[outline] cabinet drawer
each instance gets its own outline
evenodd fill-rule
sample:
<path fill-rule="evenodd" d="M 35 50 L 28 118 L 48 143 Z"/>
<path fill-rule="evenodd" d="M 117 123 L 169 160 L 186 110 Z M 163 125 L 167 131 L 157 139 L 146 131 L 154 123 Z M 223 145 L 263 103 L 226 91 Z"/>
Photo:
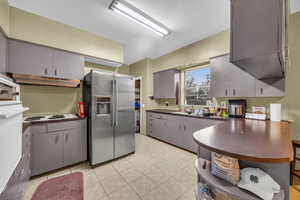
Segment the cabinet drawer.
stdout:
<path fill-rule="evenodd" d="M 34 125 L 30 127 L 30 130 L 32 134 L 42 134 L 47 132 L 47 125 L 45 124 L 41 125 Z"/>
<path fill-rule="evenodd" d="M 74 121 L 61 122 L 55 123 L 49 123 L 48 126 L 48 132 L 52 132 L 64 130 L 73 129 L 82 129 L 86 128 L 86 120 L 78 120 Z"/>
<path fill-rule="evenodd" d="M 168 115 L 161 114 L 155 113 L 150 113 L 149 116 L 149 120 L 152 119 L 160 119 L 167 120 L 168 119 Z"/>

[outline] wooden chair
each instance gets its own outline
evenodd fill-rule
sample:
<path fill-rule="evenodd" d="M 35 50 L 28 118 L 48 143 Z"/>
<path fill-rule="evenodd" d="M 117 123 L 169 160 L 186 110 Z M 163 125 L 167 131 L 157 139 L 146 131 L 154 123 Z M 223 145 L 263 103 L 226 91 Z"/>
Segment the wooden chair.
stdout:
<path fill-rule="evenodd" d="M 298 157 L 297 156 L 297 148 L 299 148 L 300 150 L 300 140 L 293 140 L 292 145 L 293 143 L 294 159 L 292 163 L 291 161 L 290 174 L 290 184 L 293 185 L 293 180 L 294 176 L 295 176 L 300 179 L 300 170 L 297 170 L 296 167 L 296 161 L 300 161 L 300 158 Z"/>

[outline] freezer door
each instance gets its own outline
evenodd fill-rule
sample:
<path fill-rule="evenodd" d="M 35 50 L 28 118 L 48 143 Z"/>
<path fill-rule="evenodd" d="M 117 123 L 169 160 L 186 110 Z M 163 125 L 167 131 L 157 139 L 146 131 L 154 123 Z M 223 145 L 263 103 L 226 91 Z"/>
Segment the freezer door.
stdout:
<path fill-rule="evenodd" d="M 90 145 L 90 161 L 91 165 L 95 165 L 114 159 L 114 134 L 113 124 L 114 126 L 113 119 L 113 103 L 114 105 L 113 98 L 113 74 L 104 74 L 96 72 L 93 72 L 92 77 L 92 93 L 91 102 L 92 100 L 91 109 L 91 129 L 89 141 Z M 111 97 L 111 112 L 103 112 L 98 109 L 103 109 L 101 104 L 99 106 L 99 100 L 103 97 Z"/>
<path fill-rule="evenodd" d="M 115 116 L 115 130 L 114 157 L 117 158 L 133 152 L 135 151 L 135 136 L 134 138 L 135 130 L 135 122 L 134 103 L 135 99 L 134 88 L 134 78 L 125 76 L 115 76 Z"/>

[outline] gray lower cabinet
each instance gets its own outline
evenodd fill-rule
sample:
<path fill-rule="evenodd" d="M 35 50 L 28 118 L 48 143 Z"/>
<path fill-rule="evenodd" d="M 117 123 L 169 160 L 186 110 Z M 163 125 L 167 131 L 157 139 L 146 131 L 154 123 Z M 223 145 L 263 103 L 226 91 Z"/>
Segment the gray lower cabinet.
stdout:
<path fill-rule="evenodd" d="M 166 130 L 167 134 L 169 137 L 164 140 L 166 141 L 181 148 L 185 148 L 184 143 L 185 132 L 187 128 L 187 121 L 189 121 L 185 118 L 178 116 L 169 115 L 168 117 L 169 117 L 167 124 L 168 124 L 168 129 Z"/>
<path fill-rule="evenodd" d="M 193 133 L 197 131 L 223 122 L 219 120 L 210 120 L 185 116 L 178 116 L 169 114 L 165 114 L 157 113 L 147 112 L 147 135 L 158 139 L 174 145 L 187 150 L 193 152 L 197 153 L 197 145 L 193 139 Z"/>
<path fill-rule="evenodd" d="M 8 66 L 7 70 L 11 73 L 29 75 L 34 75 L 48 77 L 66 79 L 71 79 L 82 80 L 84 73 L 84 57 L 81 55 L 51 48 L 29 43 L 11 39 L 8 43 Z"/>
<path fill-rule="evenodd" d="M 0 73 L 2 72 L 6 72 L 7 68 L 7 39 L 3 33 L 1 31 L 0 33 Z"/>
<path fill-rule="evenodd" d="M 32 150 L 32 175 L 36 175 L 62 167 L 64 162 L 63 157 L 64 140 L 63 136 L 64 136 L 63 132 L 57 132 L 53 133 L 34 134 L 32 140 L 33 147 Z"/>
<path fill-rule="evenodd" d="M 67 166 L 72 164 L 81 162 L 82 161 L 87 160 L 87 139 L 85 134 L 83 134 L 83 130 L 79 129 L 75 129 L 73 130 L 65 131 L 64 136 L 64 141 L 63 160 L 63 165 Z"/>
<path fill-rule="evenodd" d="M 32 152 L 31 161 L 32 169 L 31 176 L 33 176 L 74 164 L 87 160 L 87 141 L 86 120 L 77 120 L 73 121 L 60 122 L 54 123 L 54 122 L 34 125 L 33 124 L 31 128 L 32 134 Z"/>
<path fill-rule="evenodd" d="M 197 153 L 198 149 L 198 145 L 197 144 L 193 139 L 193 134 L 197 131 L 213 126 L 220 123 L 223 123 L 223 121 L 217 120 L 199 119 L 195 118 L 191 118 L 187 120 L 187 124 L 185 134 L 186 134 L 183 140 L 184 148 L 190 151 Z"/>

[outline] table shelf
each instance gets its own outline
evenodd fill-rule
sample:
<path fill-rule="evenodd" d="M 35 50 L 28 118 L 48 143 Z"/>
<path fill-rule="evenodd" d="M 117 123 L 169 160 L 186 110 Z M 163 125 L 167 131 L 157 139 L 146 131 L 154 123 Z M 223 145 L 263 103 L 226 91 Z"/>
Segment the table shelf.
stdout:
<path fill-rule="evenodd" d="M 261 198 L 260 198 L 255 195 L 232 184 L 222 179 L 215 176 L 211 173 L 211 162 L 207 160 L 200 158 L 199 157 L 196 161 L 196 169 L 200 178 L 200 181 L 204 181 L 207 184 L 212 187 L 214 187 L 223 192 L 239 199 L 244 200 L 261 200 Z M 284 200 L 284 192 L 282 189 L 281 192 L 277 194 L 275 194 L 273 200 Z M 204 170 L 203 167 L 205 161 L 206 163 L 206 167 Z"/>

